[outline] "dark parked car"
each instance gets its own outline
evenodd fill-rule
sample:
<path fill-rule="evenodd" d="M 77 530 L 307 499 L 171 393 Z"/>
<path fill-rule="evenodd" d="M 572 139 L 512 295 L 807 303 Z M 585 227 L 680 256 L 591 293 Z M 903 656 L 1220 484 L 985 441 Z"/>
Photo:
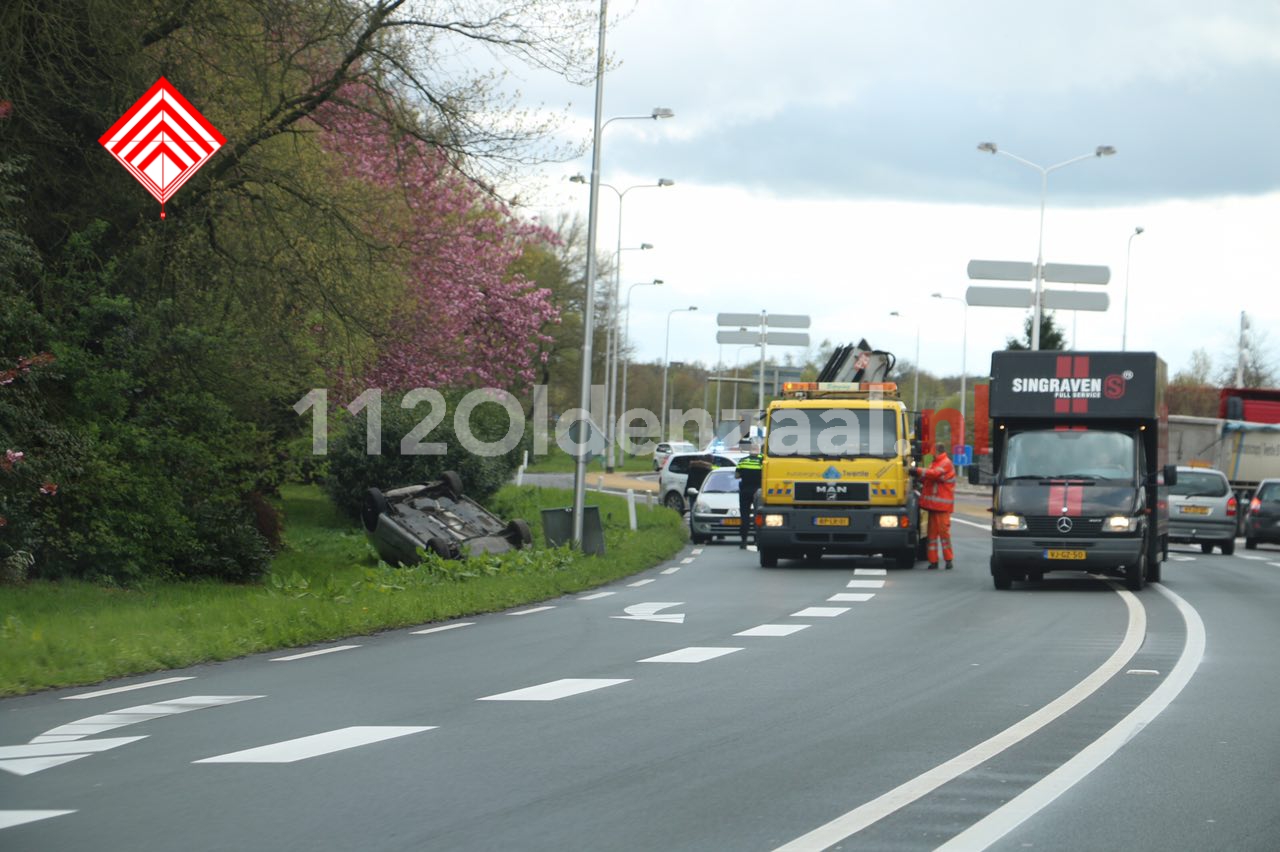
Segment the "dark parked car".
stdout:
<path fill-rule="evenodd" d="M 376 488 L 367 488 L 362 509 L 362 519 L 370 540 L 383 560 L 392 564 L 412 564 L 419 561 L 419 549 L 447 558 L 458 558 L 485 553 L 499 553 L 528 546 L 532 541 L 531 529 L 522 518 L 505 522 L 463 494 L 462 480 L 456 472 L 446 470 L 439 481 L 406 486 L 384 492 Z"/>
<path fill-rule="evenodd" d="M 1280 480 L 1273 479 L 1261 481 L 1250 503 L 1249 510 L 1244 523 L 1245 545 L 1247 549 L 1255 549 L 1258 543 L 1280 543 Z"/>

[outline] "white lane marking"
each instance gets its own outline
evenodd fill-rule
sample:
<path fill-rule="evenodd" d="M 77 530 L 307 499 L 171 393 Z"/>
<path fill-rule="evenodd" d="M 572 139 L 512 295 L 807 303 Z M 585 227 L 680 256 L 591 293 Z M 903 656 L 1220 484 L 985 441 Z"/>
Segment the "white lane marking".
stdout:
<path fill-rule="evenodd" d="M 642 663 L 700 663 L 733 653 L 743 649 L 730 647 L 689 647 L 683 649 L 636 661 Z"/>
<path fill-rule="evenodd" d="M 1167 678 L 1144 701 L 1113 727 L 1047 776 L 938 849 L 954 852 L 985 849 L 1052 802 L 1108 759 L 1166 709 L 1188 683 L 1203 659 L 1206 643 L 1205 627 L 1196 610 L 1182 598 L 1161 584 L 1153 584 L 1153 588 L 1172 602 L 1183 617 L 1187 635 L 1183 651 Z"/>
<path fill-rule="evenodd" d="M 567 678 L 508 692 L 476 699 L 482 701 L 552 701 L 628 682 L 631 679 L 585 679 Z"/>
<path fill-rule="evenodd" d="M 1182 555 L 1176 554 L 1170 554 L 1169 559 L 1173 561 L 1183 562 L 1196 561 L 1195 557 L 1191 556 Z"/>
<path fill-rule="evenodd" d="M 456 623 L 434 627 L 416 631 L 411 631 L 411 635 L 423 635 L 441 632 L 471 626 L 475 623 L 471 622 L 465 622 L 463 623 Z"/>
<path fill-rule="evenodd" d="M 605 591 L 582 596 L 576 599 L 580 601 L 587 601 L 599 599 L 616 594 L 615 592 L 609 591 Z"/>
<path fill-rule="evenodd" d="M 765 624 L 733 634 L 737 636 L 750 637 L 784 637 L 808 628 L 811 625 L 803 624 L 784 625 L 778 624 Z"/>
<path fill-rule="evenodd" d="M 11 827 L 58 816 L 76 813 L 76 810 L 0 810 L 0 829 Z"/>
<path fill-rule="evenodd" d="M 752 552 L 758 552 L 757 546 L 753 544 L 749 544 L 746 549 Z"/>
<path fill-rule="evenodd" d="M 1114 653 L 1092 673 L 1053 701 L 1008 728 L 957 756 L 778 848 L 776 852 L 815 852 L 835 845 L 971 770 L 1036 732 L 1087 698 L 1126 666 L 1140 648 L 1146 631 L 1146 612 L 1137 596 L 1108 581 L 1125 603 L 1128 613 L 1128 625 L 1121 643 Z"/>
<path fill-rule="evenodd" d="M 172 677 L 163 679 L 81 694 L 68 696 L 63 696 L 61 700 L 81 700 L 110 695 L 150 687 L 163 685 L 194 679 L 194 677 Z M 63 813 L 61 812 L 49 812 L 53 813 Z"/>
<path fill-rule="evenodd" d="M 829 602 L 863 602 L 868 601 L 874 597 L 875 593 L 838 593 L 826 599 Z"/>
<path fill-rule="evenodd" d="M 884 580 L 859 580 L 855 579 L 850 581 L 846 584 L 846 588 L 882 588 L 886 585 Z"/>
<path fill-rule="evenodd" d="M 307 652 L 270 659 L 274 662 L 281 661 L 291 661 L 313 657 L 353 649 L 360 647 L 359 645 L 343 645 Z"/>
<path fill-rule="evenodd" d="M 981 523 L 975 522 L 962 518 L 958 517 L 953 514 L 952 519 L 952 523 L 958 523 L 987 531 L 990 531 L 992 527 L 991 523 Z"/>
<path fill-rule="evenodd" d="M 1128 669 L 1125 674 L 1155 675 L 1159 675 L 1161 673 L 1157 670 L 1151 669 Z"/>
<path fill-rule="evenodd" d="M 661 610 L 676 606 L 681 606 L 683 602 L 645 602 L 624 608 L 626 615 L 610 617 L 622 620 L 639 620 L 679 624 L 684 624 L 685 614 L 659 614 Z"/>
<path fill-rule="evenodd" d="M 1280 562 L 1271 561 L 1267 563 L 1272 566 L 1279 567 L 1280 567 Z"/>
<path fill-rule="evenodd" d="M 679 571 L 681 566 L 675 566 L 662 570 L 660 573 L 664 575 L 668 575 L 676 573 Z"/>
<path fill-rule="evenodd" d="M 0 746 L 0 769 L 15 775 L 24 776 L 123 745 L 141 740 L 146 736 L 138 736 L 58 743 L 34 743 L 12 746 Z"/>
<path fill-rule="evenodd" d="M 549 605 L 547 606 L 541 606 L 507 613 L 511 616 L 520 616 L 552 610 L 556 606 Z"/>
<path fill-rule="evenodd" d="M 193 761 L 194 764 L 220 763 L 291 763 L 357 747 L 434 729 L 435 726 L 353 726 Z"/>
<path fill-rule="evenodd" d="M 791 617 L 835 617 L 847 612 L 851 609 L 847 607 L 810 607 L 805 609 L 791 614 Z"/>
<path fill-rule="evenodd" d="M 190 696 L 169 701 L 131 707 L 109 713 L 95 715 L 53 728 L 33 739 L 32 743 L 64 741 L 68 738 L 78 739 L 149 720 L 263 697 L 256 695 L 244 696 L 225 695 L 221 696 Z"/>
<path fill-rule="evenodd" d="M 695 557 L 688 557 L 681 560 L 681 565 L 686 565 L 691 563 L 695 561 Z"/>
<path fill-rule="evenodd" d="M 1266 561 L 1267 557 L 1252 555 L 1239 554 L 1238 558 L 1249 560 L 1258 561 Z"/>
<path fill-rule="evenodd" d="M 704 548 L 701 547 L 697 547 L 693 549 L 692 548 L 691 553 L 695 556 L 699 555 L 703 552 Z"/>
<path fill-rule="evenodd" d="M 856 568 L 854 571 L 855 576 L 887 576 L 887 570 L 883 568 Z"/>
<path fill-rule="evenodd" d="M 654 578 L 649 578 L 628 584 L 628 587 L 633 587 L 631 588 L 640 587 L 655 582 Z"/>

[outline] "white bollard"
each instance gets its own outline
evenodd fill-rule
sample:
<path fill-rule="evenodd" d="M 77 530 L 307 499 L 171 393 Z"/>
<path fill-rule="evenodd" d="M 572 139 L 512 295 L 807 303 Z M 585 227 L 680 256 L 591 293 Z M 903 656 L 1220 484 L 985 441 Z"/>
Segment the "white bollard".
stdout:
<path fill-rule="evenodd" d="M 628 512 L 630 529 L 635 532 L 638 528 L 637 521 L 635 499 L 635 494 L 633 489 L 627 489 L 626 493 L 627 499 Z"/>
<path fill-rule="evenodd" d="M 523 464 L 519 467 L 518 467 L 515 479 L 515 484 L 520 487 L 523 483 L 523 478 L 525 467 Z"/>
<path fill-rule="evenodd" d="M 603 492 L 604 488 L 604 476 L 600 474 L 597 478 L 597 491 Z"/>

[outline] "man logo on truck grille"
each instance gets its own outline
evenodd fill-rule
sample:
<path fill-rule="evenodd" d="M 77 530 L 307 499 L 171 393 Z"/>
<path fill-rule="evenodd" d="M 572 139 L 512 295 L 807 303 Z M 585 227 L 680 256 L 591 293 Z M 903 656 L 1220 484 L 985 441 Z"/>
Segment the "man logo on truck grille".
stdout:
<path fill-rule="evenodd" d="M 1063 516 L 1058 518 L 1056 524 L 1057 530 L 1061 533 L 1065 534 L 1070 532 L 1073 526 L 1072 518 Z"/>

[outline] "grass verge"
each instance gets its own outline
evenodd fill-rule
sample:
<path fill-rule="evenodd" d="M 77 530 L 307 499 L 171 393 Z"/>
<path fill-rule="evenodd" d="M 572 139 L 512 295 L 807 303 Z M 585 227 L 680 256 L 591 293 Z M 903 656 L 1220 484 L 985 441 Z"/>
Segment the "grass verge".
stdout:
<path fill-rule="evenodd" d="M 570 473 L 575 471 L 575 458 L 553 444 L 545 455 L 539 455 L 532 458 L 526 470 L 533 473 Z M 618 451 L 615 460 L 615 472 L 653 472 L 653 453 L 645 455 L 631 455 Z M 588 471 L 594 473 L 603 473 L 606 469 L 604 456 L 592 457 L 587 466 Z"/>
<path fill-rule="evenodd" d="M 261 585 L 239 586 L 211 583 L 155 583 L 134 589 L 107 588 L 79 582 L 33 582 L 19 587 L 0 587 L 0 695 L 24 694 L 42 689 L 95 683 L 112 678 L 149 672 L 509 608 L 590 588 L 651 567 L 675 554 L 686 540 L 686 529 L 673 511 L 637 507 L 638 531 L 629 531 L 625 498 L 590 494 L 590 504 L 599 506 L 608 550 L 603 557 L 585 556 L 570 549 L 542 547 L 541 509 L 572 505 L 572 491 L 508 486 L 495 496 L 490 507 L 502 517 L 522 517 L 529 521 L 537 547 L 506 554 L 451 562 L 431 557 L 419 566 L 400 568 L 380 563 L 361 530 L 337 514 L 316 486 L 293 486 L 282 489 L 286 522 L 285 549 L 274 559 L 271 573 Z"/>

